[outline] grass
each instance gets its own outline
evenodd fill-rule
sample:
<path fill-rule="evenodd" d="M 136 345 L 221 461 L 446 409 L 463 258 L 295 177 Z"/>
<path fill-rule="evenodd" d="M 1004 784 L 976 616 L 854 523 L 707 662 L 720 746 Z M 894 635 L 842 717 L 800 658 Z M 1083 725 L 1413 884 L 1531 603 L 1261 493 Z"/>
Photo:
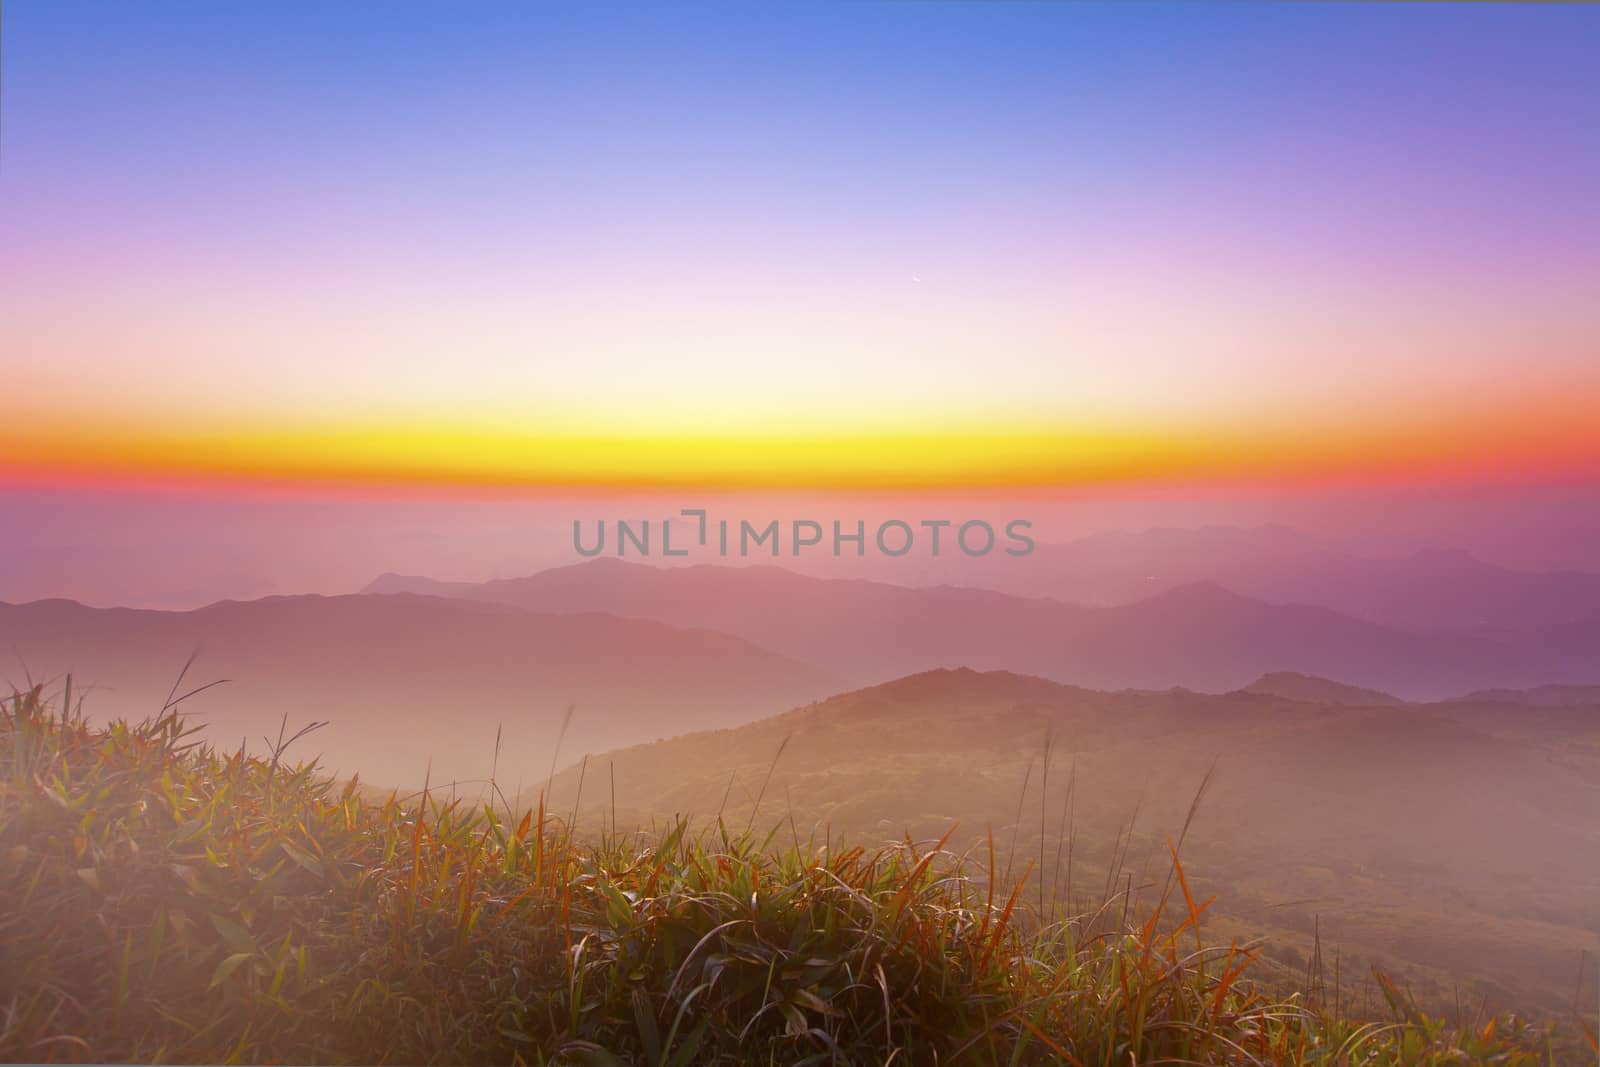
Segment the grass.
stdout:
<path fill-rule="evenodd" d="M 1301 997 L 1271 998 L 1250 980 L 1258 946 L 1209 945 L 1175 846 L 1166 895 L 1149 915 L 1125 917 L 1126 901 L 1111 895 L 1095 915 L 1043 922 L 1024 873 L 1011 885 L 997 873 L 993 842 L 974 860 L 909 840 L 872 850 L 802 841 L 787 825 L 766 835 L 677 822 L 654 831 L 581 841 L 541 804 L 513 815 L 503 796 L 481 806 L 434 796 L 378 798 L 283 759 L 282 740 L 265 759 L 203 747 L 174 710 L 141 724 L 87 725 L 69 690 L 57 707 L 37 688 L 11 696 L 0 711 L 0 1058 L 9 1061 L 395 1063 L 829 1063 L 1124 1064 L 1161 1063 L 1408 1064 L 1593 1062 L 1593 1033 L 1571 1040 L 1508 1016 L 1450 1025 L 1421 1013 L 1389 982 L 1385 1019 L 1341 1019 Z"/>

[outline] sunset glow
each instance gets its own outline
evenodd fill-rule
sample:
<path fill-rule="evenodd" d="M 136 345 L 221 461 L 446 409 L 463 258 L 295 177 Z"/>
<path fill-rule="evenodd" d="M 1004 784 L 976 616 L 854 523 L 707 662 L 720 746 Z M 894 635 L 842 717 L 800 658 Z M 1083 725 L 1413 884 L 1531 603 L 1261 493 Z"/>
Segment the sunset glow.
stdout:
<path fill-rule="evenodd" d="M 159 424 L 78 420 L 67 414 L 35 424 L 18 419 L 0 429 L 10 476 L 19 481 L 82 484 L 196 483 L 222 487 L 255 483 L 416 490 L 459 488 L 522 490 L 743 489 L 995 489 L 1148 484 L 1382 484 L 1412 481 L 1459 484 L 1581 481 L 1600 468 L 1600 428 L 1576 397 L 1462 412 L 1414 412 L 1365 424 L 1188 426 L 1133 432 L 1113 426 L 1069 430 L 1019 426 L 960 426 L 935 429 L 847 427 L 792 433 L 599 432 L 534 433 L 508 426 L 418 421 L 383 424 Z"/>
<path fill-rule="evenodd" d="M 1600 208 L 1600 134 L 1549 104 L 1592 93 L 1569 9 L 1486 6 L 1472 11 L 1313 6 L 1166 11 L 1074 5 L 1024 11 L 933 4 L 906 22 L 893 6 L 852 8 L 851 33 L 795 9 L 764 23 L 635 9 L 614 20 L 579 12 L 497 10 L 445 26 L 420 7 L 381 22 L 293 7 L 177 18 L 98 8 L 91 37 L 66 10 L 39 4 L 7 14 L 4 201 L 0 201 L 0 352 L 12 408 L 0 430 L 0 480 L 36 484 L 320 485 L 403 490 L 678 487 L 896 489 L 1203 484 L 1574 483 L 1600 477 L 1600 433 L 1587 413 L 1600 393 Z M 1471 102 L 1485 65 L 1510 66 L 1491 97 Z M 598 76 L 621 62 L 650 96 Z M 1088 42 L 1071 65 L 1038 41 Z M 764 94 L 740 94 L 758 63 Z"/>

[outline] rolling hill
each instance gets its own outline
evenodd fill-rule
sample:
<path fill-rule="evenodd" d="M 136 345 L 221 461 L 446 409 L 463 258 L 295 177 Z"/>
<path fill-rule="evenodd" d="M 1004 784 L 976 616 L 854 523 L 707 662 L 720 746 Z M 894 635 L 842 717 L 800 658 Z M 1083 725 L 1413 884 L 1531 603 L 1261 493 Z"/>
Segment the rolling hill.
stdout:
<path fill-rule="evenodd" d="M 1600 878 L 1592 860 L 1600 843 L 1600 713 L 1538 721 L 1491 715 L 1460 721 L 1465 704 L 1352 707 L 1258 693 L 1104 693 L 1006 672 L 933 671 L 843 695 L 738 728 L 691 735 L 592 757 L 584 820 L 627 827 L 680 813 L 776 829 L 777 835 L 872 841 L 901 836 L 937 837 L 957 825 L 956 845 L 982 847 L 992 827 L 1001 865 L 1018 875 L 1030 861 L 1055 891 L 1086 907 L 1124 877 L 1158 895 L 1168 839 L 1179 835 L 1192 799 L 1212 770 L 1184 849 L 1196 895 L 1220 894 L 1213 929 L 1243 936 L 1263 933 L 1308 954 L 1314 927 L 1358 979 L 1372 960 L 1397 968 L 1418 988 L 1448 999 L 1452 982 L 1507 1001 L 1523 997 L 1554 1005 L 1569 997 L 1580 950 L 1593 951 Z M 557 804 L 573 803 L 577 776 L 568 771 L 556 783 Z M 1053 747 L 1046 792 L 1042 758 L 1047 732 Z M 592 783 L 615 775 L 615 799 Z M 1064 851 L 1063 824 L 1074 829 L 1074 844 Z"/>
<path fill-rule="evenodd" d="M 1378 707 L 1406 703 L 1398 698 L 1382 691 L 1353 686 L 1327 679 L 1286 671 L 1267 673 L 1238 692 L 1245 694 L 1274 696 L 1297 701 L 1335 705 Z"/>

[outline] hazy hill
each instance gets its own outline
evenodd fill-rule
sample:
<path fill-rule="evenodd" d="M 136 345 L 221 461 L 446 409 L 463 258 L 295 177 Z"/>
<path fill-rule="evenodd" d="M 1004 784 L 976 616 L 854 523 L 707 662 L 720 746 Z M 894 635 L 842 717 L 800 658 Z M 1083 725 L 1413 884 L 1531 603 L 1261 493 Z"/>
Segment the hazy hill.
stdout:
<path fill-rule="evenodd" d="M 1456 705 L 1356 708 L 1260 694 L 1104 693 L 1007 673 L 958 670 L 926 673 L 840 696 L 753 724 L 620 750 L 591 759 L 586 819 L 631 824 L 683 812 L 745 826 L 766 782 L 757 825 L 779 824 L 779 833 L 873 839 L 903 834 L 938 836 L 958 821 L 958 844 L 981 843 L 993 826 L 1002 864 L 1043 863 L 1047 882 L 1065 891 L 1066 871 L 1057 854 L 1068 780 L 1074 778 L 1075 892 L 1091 898 L 1103 890 L 1118 841 L 1137 818 L 1124 868 L 1140 879 L 1164 871 L 1165 840 L 1179 833 L 1189 803 L 1214 760 L 1217 769 L 1185 848 L 1200 893 L 1220 892 L 1220 929 L 1275 934 L 1307 949 L 1314 918 L 1357 976 L 1371 958 L 1412 969 L 1419 986 L 1473 976 L 1555 1001 L 1569 995 L 1580 949 L 1593 949 L 1600 875 L 1593 863 L 1600 835 L 1600 717 L 1513 723 L 1504 732 L 1452 719 Z M 1048 795 L 1040 795 L 1046 730 L 1054 737 Z M 557 781 L 557 803 L 570 804 L 577 781 L 570 772 Z M 605 786 L 614 773 L 617 811 Z"/>
<path fill-rule="evenodd" d="M 360 591 L 369 594 L 388 594 L 407 593 L 416 595 L 471 598 L 475 590 L 479 587 L 477 583 L 438 580 L 426 577 L 385 572 Z"/>
<path fill-rule="evenodd" d="M 1285 671 L 1268 673 L 1242 689 L 1240 693 L 1274 696 L 1309 703 L 1370 707 L 1401 704 L 1401 699 L 1381 691 L 1353 686 L 1323 678 Z"/>
<path fill-rule="evenodd" d="M 210 723 L 213 739 L 228 746 L 275 731 L 286 711 L 292 728 L 316 717 L 333 723 L 296 751 L 302 756 L 322 750 L 333 764 L 387 784 L 420 782 L 431 761 L 435 781 L 488 774 L 498 724 L 504 723 L 502 766 L 532 782 L 543 779 L 566 707 L 577 705 L 565 748 L 568 760 L 593 749 L 743 721 L 840 689 L 826 673 L 727 635 L 599 614 L 545 615 L 492 604 L 424 597 L 300 596 L 218 604 L 188 612 L 88 608 L 66 600 L 0 606 L 0 646 L 7 650 L 3 676 L 14 683 L 72 672 L 78 685 L 96 687 L 86 707 L 98 718 L 124 714 L 138 719 L 160 708 L 189 652 L 201 649 L 188 685 L 225 677 L 232 681 L 185 706 Z"/>
<path fill-rule="evenodd" d="M 940 667 L 1004 669 L 1102 689 L 1187 687 L 1216 691 L 1234 690 L 1267 672 L 1288 671 L 1331 677 L 1413 698 L 1437 698 L 1491 685 L 1513 686 L 1594 679 L 1600 667 L 1600 632 L 1585 626 L 1471 633 L 1417 632 L 1365 622 L 1317 607 L 1263 603 L 1207 582 L 1183 586 L 1132 604 L 1098 608 L 964 587 L 912 588 L 858 579 L 820 579 L 774 567 L 692 566 L 667 568 L 604 558 L 519 578 L 472 584 L 384 576 L 367 591 L 423 590 L 553 612 L 598 611 L 726 632 L 863 683 Z"/>
<path fill-rule="evenodd" d="M 1479 701 L 1525 705 L 1533 707 L 1569 707 L 1600 706 L 1600 686 L 1588 685 L 1546 685 L 1523 690 L 1495 689 L 1477 691 L 1460 698 L 1465 701 Z"/>

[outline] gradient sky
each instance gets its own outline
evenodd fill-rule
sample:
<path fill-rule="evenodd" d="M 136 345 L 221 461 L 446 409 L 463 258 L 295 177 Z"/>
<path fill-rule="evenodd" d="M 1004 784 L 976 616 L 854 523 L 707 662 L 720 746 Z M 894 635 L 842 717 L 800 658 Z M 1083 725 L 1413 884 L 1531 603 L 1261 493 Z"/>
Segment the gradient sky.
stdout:
<path fill-rule="evenodd" d="M 855 3 L 794 6 L 88 4 L 39 0 L 6 4 L 0 142 L 0 361 L 9 399 L 0 430 L 0 480 L 37 486 L 287 483 L 401 487 L 1070 487 L 1183 484 L 1581 484 L 1600 482 L 1600 88 L 1600 10 L 1576 5 Z"/>

